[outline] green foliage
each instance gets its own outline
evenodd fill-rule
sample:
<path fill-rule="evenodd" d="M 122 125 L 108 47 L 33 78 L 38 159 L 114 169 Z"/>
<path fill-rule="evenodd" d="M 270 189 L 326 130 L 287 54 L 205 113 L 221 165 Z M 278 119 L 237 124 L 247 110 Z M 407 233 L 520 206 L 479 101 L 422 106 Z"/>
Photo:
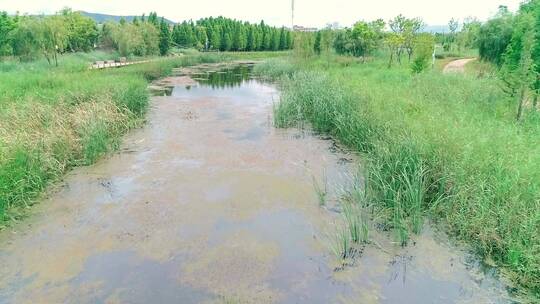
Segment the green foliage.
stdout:
<path fill-rule="evenodd" d="M 530 91 L 535 89 L 539 75 L 533 59 L 533 54 L 535 46 L 537 45 L 536 36 L 535 20 L 533 15 L 529 13 L 524 13 L 516 17 L 515 27 L 511 41 L 504 56 L 504 63 L 501 72 L 502 78 L 507 87 L 507 91 L 511 97 L 517 96 L 518 101 L 517 120 L 521 119 L 525 102 Z"/>
<path fill-rule="evenodd" d="M 302 58 L 300 59 L 308 58 L 312 57 L 315 53 L 314 48 L 314 41 L 315 37 L 312 33 L 304 32 L 295 32 L 294 35 L 294 43 L 293 53 L 296 58 Z"/>
<path fill-rule="evenodd" d="M 9 16 L 8 16 L 7 12 L 3 11 L 5 12 L 0 12 L 0 56 L 7 55 L 12 55 L 11 33 L 15 27 L 15 20 Z"/>
<path fill-rule="evenodd" d="M 175 25 L 171 28 L 164 18 L 159 18 L 155 12 L 150 13 L 148 17 L 134 18 L 130 24 L 123 19 L 118 22 L 107 22 L 100 27 L 90 18 L 66 8 L 54 15 L 48 16 L 19 16 L 11 17 L 4 12 L 0 12 L 0 56 L 15 55 L 22 61 L 34 60 L 40 56 L 44 56 L 50 64 L 58 64 L 58 57 L 65 52 L 89 51 L 98 46 L 105 48 L 114 48 L 123 56 L 147 56 L 159 54 L 167 55 L 172 45 L 181 48 L 194 48 L 198 50 L 229 51 L 275 51 L 292 49 L 292 33 L 285 28 L 278 28 L 267 26 L 263 21 L 259 24 L 252 24 L 222 17 L 201 19 L 196 22 L 186 21 Z"/>
<path fill-rule="evenodd" d="M 409 61 L 411 60 L 414 50 L 415 41 L 418 34 L 424 25 L 421 19 L 415 18 L 410 19 L 405 17 L 403 15 L 399 15 L 388 22 L 389 26 L 392 32 L 387 35 L 385 42 L 388 47 L 390 55 L 388 66 L 391 66 L 395 58 L 400 64 L 403 51 L 407 52 Z"/>
<path fill-rule="evenodd" d="M 171 35 L 170 31 L 169 26 L 165 21 L 163 17 L 162 16 L 161 21 L 159 27 L 159 47 L 160 55 L 163 56 L 167 55 L 169 51 L 170 47 L 170 43 Z"/>
<path fill-rule="evenodd" d="M 478 19 L 472 18 L 467 18 L 463 23 L 462 29 L 457 35 L 457 42 L 459 50 L 467 48 L 472 49 L 478 48 L 478 44 L 479 34 L 482 23 Z"/>
<path fill-rule="evenodd" d="M 74 12 L 69 9 L 65 9 L 60 12 L 60 14 L 64 20 L 67 31 L 67 49 L 72 52 L 84 51 L 87 52 L 94 48 L 94 46 L 97 42 L 99 34 L 97 26 L 95 22 L 91 18 L 83 16 L 78 12 Z"/>
<path fill-rule="evenodd" d="M 417 74 L 422 72 L 429 67 L 431 58 L 434 51 L 435 39 L 433 35 L 428 33 L 422 33 L 417 36 L 414 43 L 415 57 L 412 63 L 411 68 L 413 73 Z"/>
<path fill-rule="evenodd" d="M 186 48 L 191 48 L 193 47 L 200 48 L 199 44 L 200 40 L 195 35 L 194 30 L 194 26 L 192 23 L 185 22 L 175 25 L 172 32 L 172 40 L 175 45 L 179 47 Z"/>
<path fill-rule="evenodd" d="M 355 56 L 366 56 L 371 54 L 380 44 L 383 38 L 383 32 L 385 24 L 383 20 L 378 20 L 369 23 L 362 21 L 356 22 L 352 29 L 347 29 L 339 31 L 336 36 L 334 43 L 335 50 L 339 54 L 349 54 Z"/>
<path fill-rule="evenodd" d="M 14 47 L 15 52 L 23 58 L 29 58 L 32 54 L 41 53 L 51 65 L 53 62 L 58 66 L 58 55 L 66 49 L 68 38 L 68 31 L 63 17 L 58 15 L 40 18 L 25 17 L 18 23 L 20 23 L 14 31 L 13 39 L 16 40 Z"/>
<path fill-rule="evenodd" d="M 160 50 L 159 48 L 160 40 L 160 33 L 156 27 L 152 24 L 145 22 L 138 25 L 131 23 L 126 23 L 122 24 L 116 23 L 105 23 L 103 31 L 103 43 L 109 43 L 123 56 L 140 56 L 157 55 Z"/>
<path fill-rule="evenodd" d="M 183 32 L 189 31 L 186 27 L 191 27 L 193 32 L 201 32 L 201 30 L 206 33 L 206 37 L 199 38 L 199 45 L 208 50 L 231 51 L 270 51 L 287 50 L 292 48 L 292 40 L 290 31 L 283 27 L 278 28 L 267 26 L 263 21 L 259 24 L 252 24 L 222 17 L 215 18 L 211 17 L 198 20 L 195 24 L 184 23 L 178 26 L 185 28 L 180 30 L 178 35 L 182 37 L 189 36 Z M 194 47 L 193 42 L 185 41 L 190 39 L 181 39 L 175 42 L 181 47 Z M 208 44 L 205 42 L 208 37 Z"/>
<path fill-rule="evenodd" d="M 513 29 L 513 24 L 514 18 L 506 9 L 501 9 L 497 15 L 482 26 L 479 31 L 478 42 L 479 54 L 481 59 L 492 62 L 498 65 L 501 65 L 503 61 L 503 56 L 511 40 Z"/>
<path fill-rule="evenodd" d="M 65 9 L 55 15 L 42 17 L 32 17 L 30 16 L 18 17 L 7 36 L 10 43 L 13 54 L 19 57 L 22 61 L 34 59 L 40 54 L 44 56 L 51 65 L 54 62 L 58 66 L 58 56 L 65 51 L 88 51 L 92 49 L 97 41 L 98 35 L 97 27 L 94 21 L 68 9 Z M 9 48 L 4 45 L 4 49 Z"/>
<path fill-rule="evenodd" d="M 321 31 L 319 31 L 316 33 L 314 45 L 314 50 L 315 54 L 320 55 L 321 53 L 321 44 L 322 36 Z"/>

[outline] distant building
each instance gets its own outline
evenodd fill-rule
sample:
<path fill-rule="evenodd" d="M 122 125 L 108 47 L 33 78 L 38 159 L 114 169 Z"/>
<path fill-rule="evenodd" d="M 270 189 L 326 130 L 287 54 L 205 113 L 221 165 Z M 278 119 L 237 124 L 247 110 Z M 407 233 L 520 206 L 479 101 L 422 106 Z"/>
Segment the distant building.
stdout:
<path fill-rule="evenodd" d="M 311 28 L 295 25 L 294 26 L 294 31 L 305 32 L 315 32 L 319 30 L 316 28 Z"/>

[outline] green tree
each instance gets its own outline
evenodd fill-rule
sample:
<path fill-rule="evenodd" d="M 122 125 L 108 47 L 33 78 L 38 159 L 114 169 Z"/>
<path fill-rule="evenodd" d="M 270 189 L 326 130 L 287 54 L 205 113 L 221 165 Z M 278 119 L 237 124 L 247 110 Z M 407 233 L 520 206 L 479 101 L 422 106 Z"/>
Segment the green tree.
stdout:
<path fill-rule="evenodd" d="M 514 22 L 514 18 L 512 14 L 508 12 L 507 7 L 500 7 L 499 11 L 496 16 L 480 27 L 478 38 L 478 45 L 480 58 L 484 60 L 492 62 L 500 66 L 503 62 L 503 56 L 512 38 Z"/>
<path fill-rule="evenodd" d="M 414 52 L 415 56 L 411 66 L 412 71 L 416 74 L 420 73 L 424 71 L 429 67 L 429 63 L 434 51 L 435 43 L 435 37 L 431 34 L 427 33 L 423 33 L 418 35 L 415 39 L 414 46 Z"/>
<path fill-rule="evenodd" d="M 312 57 L 314 54 L 314 36 L 312 33 L 300 32 L 294 32 L 294 46 L 293 53 L 295 57 L 304 59 Z"/>
<path fill-rule="evenodd" d="M 482 23 L 478 19 L 474 18 L 466 18 L 463 24 L 462 30 L 457 34 L 457 44 L 460 49 L 467 48 L 473 49 L 478 47 L 478 43 L 479 33 Z"/>
<path fill-rule="evenodd" d="M 162 16 L 161 21 L 159 27 L 160 28 L 159 37 L 159 47 L 160 55 L 163 56 L 167 55 L 169 51 L 170 47 L 170 41 L 171 37 L 170 30 L 169 26 L 167 22 L 166 23 L 164 19 Z"/>
<path fill-rule="evenodd" d="M 352 44 L 353 48 L 351 53 L 355 56 L 366 56 L 370 54 L 377 45 L 377 34 L 374 28 L 367 23 L 363 21 L 358 21 L 354 26 L 351 32 Z"/>
<path fill-rule="evenodd" d="M 315 54 L 320 55 L 321 53 L 321 45 L 322 35 L 321 31 L 317 31 L 315 38 L 314 45 L 314 50 Z"/>
<path fill-rule="evenodd" d="M 536 29 L 535 19 L 533 15 L 529 13 L 523 13 L 517 19 L 511 41 L 504 56 L 504 63 L 501 72 L 502 78 L 507 87 L 507 92 L 512 97 L 517 98 L 517 108 L 516 121 L 522 119 L 525 103 L 528 98 L 535 98 L 534 91 L 539 75 L 533 58 L 535 47 L 537 43 L 536 36 L 537 36 Z"/>
<path fill-rule="evenodd" d="M 11 46 L 12 39 L 11 41 L 12 36 L 11 34 L 15 27 L 15 23 L 13 19 L 5 11 L 0 13 L 0 56 L 5 55 L 11 55 L 13 51 L 12 44 Z"/>
<path fill-rule="evenodd" d="M 141 22 L 138 26 L 131 23 L 122 24 L 116 23 L 106 23 L 103 28 L 103 36 L 102 40 L 110 41 L 111 45 L 123 56 L 129 56 L 133 55 L 140 56 L 159 54 L 159 44 L 160 40 L 158 29 L 152 24 L 144 22 Z"/>
<path fill-rule="evenodd" d="M 11 41 L 14 56 L 15 54 L 22 61 L 26 61 L 31 60 L 37 57 L 39 53 L 36 37 L 37 32 L 33 31 L 39 27 L 38 20 L 35 18 L 25 16 L 20 18 L 17 27 L 10 33 L 9 38 Z"/>
<path fill-rule="evenodd" d="M 292 49 L 294 47 L 293 43 L 294 39 L 293 34 L 291 31 L 287 31 L 287 49 Z"/>
<path fill-rule="evenodd" d="M 206 31 L 204 27 L 202 26 L 196 26 L 195 29 L 196 29 L 195 34 L 196 32 L 196 48 L 200 50 L 207 50 L 208 44 L 208 39 Z"/>
<path fill-rule="evenodd" d="M 251 51 L 256 50 L 255 31 L 256 30 L 252 27 L 250 27 L 248 31 L 247 37 L 246 48 L 247 51 Z"/>
<path fill-rule="evenodd" d="M 410 62 L 414 49 L 414 44 L 416 36 L 424 26 L 422 20 L 419 18 L 415 18 L 411 19 L 407 18 L 402 15 L 398 15 L 389 22 L 389 26 L 393 33 L 392 42 L 399 42 L 402 44 L 396 48 L 396 53 L 397 61 L 401 63 L 401 56 L 404 50 L 408 53 L 408 58 Z"/>
<path fill-rule="evenodd" d="M 64 20 L 67 32 L 67 49 L 72 52 L 81 51 L 88 51 L 92 49 L 97 41 L 99 35 L 97 25 L 93 19 L 83 16 L 78 12 L 74 12 L 67 8 L 61 11 L 61 15 Z"/>
<path fill-rule="evenodd" d="M 389 52 L 390 55 L 388 65 L 389 69 L 391 67 L 395 58 L 399 62 L 400 62 L 401 52 L 401 48 L 404 43 L 404 39 L 402 35 L 398 34 L 399 33 L 391 32 L 393 33 L 389 33 L 385 39 L 385 44 L 387 45 Z"/>
<path fill-rule="evenodd" d="M 456 19 L 452 18 L 448 23 L 448 26 L 449 32 L 446 36 L 446 40 L 444 44 L 444 49 L 447 51 L 451 50 L 456 41 L 457 33 L 457 31 L 459 27 L 459 23 Z"/>
<path fill-rule="evenodd" d="M 159 23 L 158 17 L 156 12 L 151 12 L 148 17 L 147 22 L 154 25 L 154 26 L 159 27 L 160 25 L 160 21 Z"/>
<path fill-rule="evenodd" d="M 58 67 L 58 55 L 64 51 L 66 47 L 68 39 L 68 33 L 65 21 L 61 16 L 56 15 L 43 18 L 36 19 L 36 21 L 31 23 L 30 31 L 33 31 L 33 38 L 37 47 L 47 60 L 49 64 L 54 64 Z"/>
<path fill-rule="evenodd" d="M 279 38 L 279 50 L 284 50 L 288 49 L 287 42 L 286 30 L 283 26 L 280 31 Z"/>

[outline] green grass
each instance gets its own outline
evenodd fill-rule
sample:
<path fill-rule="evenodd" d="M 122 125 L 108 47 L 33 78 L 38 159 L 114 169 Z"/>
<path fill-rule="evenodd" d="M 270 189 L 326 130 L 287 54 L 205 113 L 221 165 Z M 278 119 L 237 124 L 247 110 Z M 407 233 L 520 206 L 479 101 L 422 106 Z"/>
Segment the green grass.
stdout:
<path fill-rule="evenodd" d="M 177 67 L 247 58 L 263 58 L 267 53 L 255 54 L 191 53 L 182 57 L 154 58 L 152 62 L 115 69 L 89 70 L 89 64 L 96 60 L 117 58 L 119 54 L 103 52 L 66 54 L 59 59 L 59 67 L 49 66 L 45 60 L 23 63 L 12 61 L 0 62 L 0 147 L 0 228 L 25 214 L 24 209 L 38 200 L 41 193 L 52 182 L 61 178 L 66 171 L 75 166 L 92 164 L 108 152 L 117 148 L 124 133 L 142 123 L 148 107 L 149 95 L 147 89 L 148 82 L 169 74 Z"/>
<path fill-rule="evenodd" d="M 349 235 L 351 241 L 356 244 L 363 244 L 368 243 L 369 239 L 369 231 L 367 219 L 362 210 L 358 205 L 352 202 L 342 202 L 343 211 L 343 215 Z"/>
<path fill-rule="evenodd" d="M 318 200 L 319 206 L 325 206 L 327 201 L 328 191 L 328 184 L 327 180 L 326 175 L 324 172 L 323 174 L 321 183 L 318 182 L 315 176 L 313 176 L 313 186 Z"/>
<path fill-rule="evenodd" d="M 293 127 L 308 122 L 315 131 L 330 134 L 342 143 L 364 155 L 366 160 L 366 195 L 370 202 L 381 209 L 386 222 L 395 230 L 399 240 L 405 243 L 411 233 L 419 232 L 425 215 L 444 223 L 451 233 L 469 242 L 487 262 L 499 266 L 521 290 L 540 298 L 540 126 L 537 113 L 530 113 L 522 123 L 515 123 L 515 106 L 502 92 L 497 79 L 488 75 L 479 78 L 475 75 L 444 75 L 437 71 L 412 76 L 408 63 L 388 70 L 386 58 L 378 57 L 365 64 L 351 62 L 346 65 L 341 64 L 345 59 L 339 57 L 330 61 L 318 59 L 292 63 L 299 72 L 281 79 L 282 95 L 281 101 L 275 108 L 275 124 L 280 127 Z"/>

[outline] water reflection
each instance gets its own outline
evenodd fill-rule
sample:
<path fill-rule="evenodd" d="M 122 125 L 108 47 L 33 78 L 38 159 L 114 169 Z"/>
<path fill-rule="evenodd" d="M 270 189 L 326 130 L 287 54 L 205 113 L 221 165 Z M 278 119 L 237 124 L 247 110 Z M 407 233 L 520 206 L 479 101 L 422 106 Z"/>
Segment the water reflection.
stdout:
<path fill-rule="evenodd" d="M 232 88 L 241 87 L 244 83 L 250 79 L 251 73 L 254 65 L 245 65 L 238 65 L 230 67 L 217 71 L 212 71 L 202 72 L 198 74 L 193 75 L 193 78 L 197 81 L 203 86 L 207 86 L 214 89 L 219 88 Z"/>

